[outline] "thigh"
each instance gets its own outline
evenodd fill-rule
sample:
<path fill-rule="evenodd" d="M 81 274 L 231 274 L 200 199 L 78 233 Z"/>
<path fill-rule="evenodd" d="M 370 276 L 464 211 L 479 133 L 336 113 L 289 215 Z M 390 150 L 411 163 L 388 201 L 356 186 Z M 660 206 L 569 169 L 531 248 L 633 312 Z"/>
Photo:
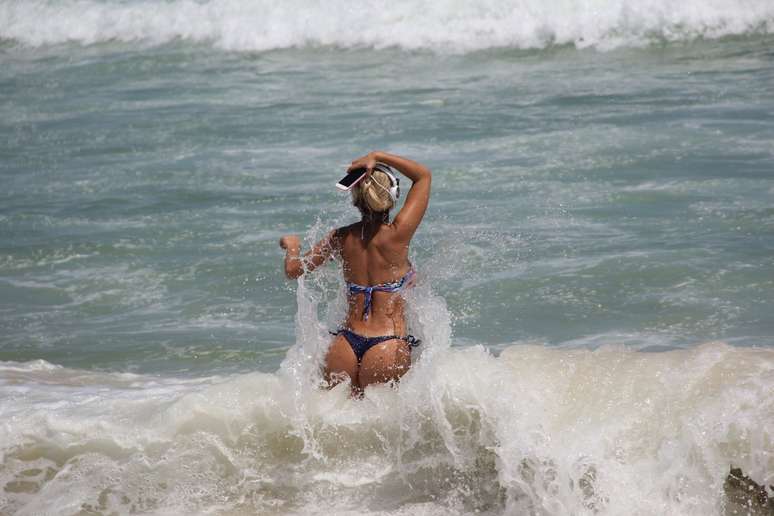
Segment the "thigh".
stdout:
<path fill-rule="evenodd" d="M 397 380 L 409 369 L 411 362 L 410 349 L 406 341 L 399 339 L 393 339 L 376 345 L 369 349 L 362 358 L 358 375 L 359 383 L 361 389 L 372 383 L 382 383 Z"/>
<path fill-rule="evenodd" d="M 355 354 L 345 337 L 341 335 L 337 335 L 334 339 L 327 353 L 325 361 L 325 379 L 332 386 L 342 381 L 344 375 L 348 376 L 354 388 L 358 385 L 358 362 Z"/>

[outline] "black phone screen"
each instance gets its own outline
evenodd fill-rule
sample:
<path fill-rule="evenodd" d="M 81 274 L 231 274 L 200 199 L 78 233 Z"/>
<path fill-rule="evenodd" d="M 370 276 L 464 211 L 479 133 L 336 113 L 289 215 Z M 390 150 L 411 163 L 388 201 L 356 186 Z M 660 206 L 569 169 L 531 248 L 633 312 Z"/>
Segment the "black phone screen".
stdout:
<path fill-rule="evenodd" d="M 345 188 L 349 188 L 363 176 L 366 172 L 366 168 L 360 168 L 354 170 L 350 172 L 344 177 L 338 181 L 338 184 Z"/>

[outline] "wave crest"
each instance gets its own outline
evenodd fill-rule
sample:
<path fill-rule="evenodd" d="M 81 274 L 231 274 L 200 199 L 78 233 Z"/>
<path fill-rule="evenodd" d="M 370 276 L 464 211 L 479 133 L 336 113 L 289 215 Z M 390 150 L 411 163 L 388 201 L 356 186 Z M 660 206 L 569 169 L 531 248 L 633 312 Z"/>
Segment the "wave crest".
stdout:
<path fill-rule="evenodd" d="M 656 41 L 675 41 L 769 32 L 774 28 L 774 3 L 767 0 L 690 0 L 683 2 L 663 0 L 591 0 L 584 2 L 568 0 L 489 0 L 461 3 L 450 0 L 398 0 L 389 4 L 374 0 L 359 3 L 337 0 L 323 4 L 312 0 L 294 0 L 283 2 L 241 0 L 209 1 L 174 0 L 170 2 L 140 1 L 116 3 L 92 0 L 34 1 L 1 0 L 0 5 L 0 39 L 11 40 L 33 47 L 71 42 L 88 45 L 111 41 L 136 42 L 157 45 L 179 39 L 210 44 L 227 50 L 256 51 L 313 46 L 425 49 L 440 51 L 464 52 L 493 48 L 542 48 L 552 45 L 569 45 L 607 49 L 622 46 L 641 46 Z"/>
<path fill-rule="evenodd" d="M 612 346 L 590 351 L 519 345 L 509 348 L 496 358 L 480 347 L 441 351 L 411 370 L 396 391 L 384 386 L 369 387 L 363 400 L 352 400 L 345 383 L 330 391 L 307 391 L 303 408 L 295 400 L 300 384 L 287 375 L 254 373 L 210 378 L 180 379 L 82 371 L 30 363 L 0 363 L 0 401 L 0 418 L 11 423 L 0 427 L 0 512 L 20 514 L 72 513 L 85 508 L 104 513 L 150 512 L 154 514 L 308 512 L 341 514 L 365 508 L 380 514 L 723 514 L 721 507 L 731 503 L 724 485 L 731 467 L 739 467 L 759 484 L 771 485 L 774 460 L 771 455 L 774 371 L 774 350 L 733 348 L 717 342 L 688 349 L 649 354 Z"/>

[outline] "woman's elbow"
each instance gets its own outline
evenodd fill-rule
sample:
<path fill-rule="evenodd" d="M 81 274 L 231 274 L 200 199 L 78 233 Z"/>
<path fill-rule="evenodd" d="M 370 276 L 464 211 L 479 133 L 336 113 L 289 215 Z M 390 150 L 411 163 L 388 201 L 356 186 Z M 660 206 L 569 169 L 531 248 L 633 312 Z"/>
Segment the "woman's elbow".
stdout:
<path fill-rule="evenodd" d="M 301 276 L 304 272 L 303 268 L 299 262 L 285 266 L 285 274 L 288 279 L 296 279 Z"/>

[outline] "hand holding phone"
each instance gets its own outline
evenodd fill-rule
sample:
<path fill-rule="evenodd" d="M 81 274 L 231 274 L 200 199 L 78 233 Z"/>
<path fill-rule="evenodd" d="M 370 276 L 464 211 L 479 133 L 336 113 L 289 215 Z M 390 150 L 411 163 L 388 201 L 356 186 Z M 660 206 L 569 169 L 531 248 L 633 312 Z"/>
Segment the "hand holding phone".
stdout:
<path fill-rule="evenodd" d="M 377 153 L 371 152 L 366 155 L 356 159 L 352 161 L 348 168 L 348 172 L 361 168 L 365 167 L 367 171 L 371 171 L 375 166 L 377 162 Z"/>

